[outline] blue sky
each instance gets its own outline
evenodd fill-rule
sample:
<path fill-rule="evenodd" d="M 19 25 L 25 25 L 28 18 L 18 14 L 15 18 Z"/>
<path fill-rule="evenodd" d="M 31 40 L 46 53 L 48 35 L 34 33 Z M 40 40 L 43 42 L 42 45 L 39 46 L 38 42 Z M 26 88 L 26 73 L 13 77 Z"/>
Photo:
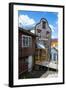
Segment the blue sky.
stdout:
<path fill-rule="evenodd" d="M 19 27 L 22 27 L 26 29 L 30 29 L 34 27 L 35 27 L 36 24 L 40 22 L 41 18 L 45 18 L 47 20 L 50 27 L 52 31 L 52 38 L 57 38 L 58 36 L 58 13 L 56 12 L 43 12 L 39 11 L 41 12 L 37 11 L 26 11 L 20 10 L 18 11 L 19 21 Z"/>

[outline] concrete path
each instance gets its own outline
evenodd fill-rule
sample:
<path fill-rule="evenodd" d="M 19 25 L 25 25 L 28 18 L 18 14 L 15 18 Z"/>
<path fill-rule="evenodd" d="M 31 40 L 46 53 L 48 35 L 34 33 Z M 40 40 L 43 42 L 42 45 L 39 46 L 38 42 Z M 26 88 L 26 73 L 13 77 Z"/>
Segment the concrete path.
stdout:
<path fill-rule="evenodd" d="M 35 64 L 45 66 L 51 68 L 58 70 L 58 64 L 55 63 L 51 61 L 52 62 L 47 61 L 43 61 L 39 63 L 37 63 Z"/>
<path fill-rule="evenodd" d="M 58 76 L 58 72 L 56 71 L 47 71 L 47 72 L 43 74 L 40 78 L 48 78 L 57 77 Z"/>

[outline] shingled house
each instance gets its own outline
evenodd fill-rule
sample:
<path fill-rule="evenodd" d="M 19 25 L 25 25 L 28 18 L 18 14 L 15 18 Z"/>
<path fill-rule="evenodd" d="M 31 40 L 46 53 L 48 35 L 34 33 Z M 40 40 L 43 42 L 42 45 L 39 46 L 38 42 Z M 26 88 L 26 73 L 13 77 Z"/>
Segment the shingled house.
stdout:
<path fill-rule="evenodd" d="M 40 46 L 42 46 L 42 50 L 43 50 L 44 54 L 42 54 L 46 56 L 46 60 L 48 60 L 49 61 L 50 60 L 50 55 L 51 53 L 50 52 L 51 51 L 51 28 L 49 27 L 48 21 L 45 18 L 42 18 L 39 23 L 37 23 L 36 27 L 35 27 L 35 33 L 36 35 L 40 36 L 36 38 L 37 45 L 40 44 Z M 44 48 L 43 47 L 44 47 Z M 40 50 L 41 51 L 41 50 Z M 46 53 L 45 53 L 46 52 Z M 46 54 L 46 55 L 45 54 Z"/>
<path fill-rule="evenodd" d="M 22 29 L 24 28 L 19 28 L 19 75 L 27 71 L 30 72 L 32 69 L 34 65 L 34 59 L 35 49 L 36 35 L 32 33 L 27 30 Z"/>

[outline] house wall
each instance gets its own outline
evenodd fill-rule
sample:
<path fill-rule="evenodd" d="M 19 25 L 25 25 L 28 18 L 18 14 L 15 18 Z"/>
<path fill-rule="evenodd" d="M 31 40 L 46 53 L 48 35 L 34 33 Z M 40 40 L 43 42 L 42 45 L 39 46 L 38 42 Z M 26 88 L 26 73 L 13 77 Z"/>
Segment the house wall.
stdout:
<path fill-rule="evenodd" d="M 48 61 L 48 57 L 47 59 L 48 56 L 47 49 L 40 49 L 36 48 L 35 57 L 35 61 L 36 63 L 44 61 Z"/>
<path fill-rule="evenodd" d="M 41 34 L 41 37 L 37 37 L 37 42 L 42 43 L 40 42 L 44 43 L 44 45 L 48 50 L 48 54 L 50 54 L 51 50 L 51 30 L 49 26 L 47 21 L 43 19 L 44 20 L 40 20 L 40 24 L 39 22 L 36 26 L 36 30 L 35 33 L 40 36 Z M 44 28 L 46 29 L 42 28 L 42 21 L 45 21 L 46 23 L 46 28 Z M 41 30 L 40 34 L 36 31 L 38 30 Z M 48 30 L 49 34 L 47 36 L 47 32 Z M 49 56 L 48 59 L 50 59 L 50 55 L 47 56 Z M 39 41 L 39 39 L 40 39 L 40 40 Z"/>
<path fill-rule="evenodd" d="M 58 40 L 54 40 L 54 38 L 51 42 L 51 47 L 57 47 L 58 45 Z"/>
<path fill-rule="evenodd" d="M 19 34 L 19 40 L 20 38 L 19 42 L 20 40 L 19 45 L 19 57 L 24 57 L 32 55 L 35 53 L 35 37 L 32 37 L 32 46 L 30 47 L 22 47 L 22 35 L 24 34 L 20 33 Z"/>
<path fill-rule="evenodd" d="M 21 74 L 27 71 L 28 71 L 28 57 L 24 57 L 26 58 L 19 58 L 19 63 L 18 61 L 19 65 L 19 74 Z"/>
<path fill-rule="evenodd" d="M 58 51 L 53 48 L 51 50 L 51 60 L 57 62 L 58 58 Z M 56 56 L 55 55 L 56 59 L 55 61 L 54 59 L 54 53 Z"/>
<path fill-rule="evenodd" d="M 32 71 L 33 63 L 33 61 L 32 56 L 29 56 L 28 59 L 28 72 Z"/>
<path fill-rule="evenodd" d="M 21 74 L 28 71 L 29 72 L 32 70 L 33 66 L 34 62 L 33 64 L 34 60 L 33 62 L 33 57 L 35 53 L 35 40 L 36 38 L 32 36 L 31 35 L 32 39 L 32 46 L 30 47 L 22 47 L 22 35 L 26 35 L 21 32 L 19 32 L 19 74 Z"/>
<path fill-rule="evenodd" d="M 47 38 L 46 32 L 49 31 L 51 34 L 50 27 L 49 29 L 47 22 L 46 25 L 46 29 L 42 28 L 42 20 L 40 23 L 36 25 L 36 34 L 38 35 L 37 29 L 40 29 L 41 31 L 41 38 Z M 49 36 L 50 38 L 50 35 Z"/>

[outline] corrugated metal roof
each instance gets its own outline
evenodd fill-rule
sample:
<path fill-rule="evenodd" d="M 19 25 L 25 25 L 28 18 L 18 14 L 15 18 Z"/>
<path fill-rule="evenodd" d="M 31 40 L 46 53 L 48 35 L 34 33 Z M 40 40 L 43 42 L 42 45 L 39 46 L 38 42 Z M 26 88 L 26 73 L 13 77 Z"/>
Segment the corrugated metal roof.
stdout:
<path fill-rule="evenodd" d="M 37 48 L 40 48 L 45 49 L 45 46 L 39 43 L 37 43 Z"/>

